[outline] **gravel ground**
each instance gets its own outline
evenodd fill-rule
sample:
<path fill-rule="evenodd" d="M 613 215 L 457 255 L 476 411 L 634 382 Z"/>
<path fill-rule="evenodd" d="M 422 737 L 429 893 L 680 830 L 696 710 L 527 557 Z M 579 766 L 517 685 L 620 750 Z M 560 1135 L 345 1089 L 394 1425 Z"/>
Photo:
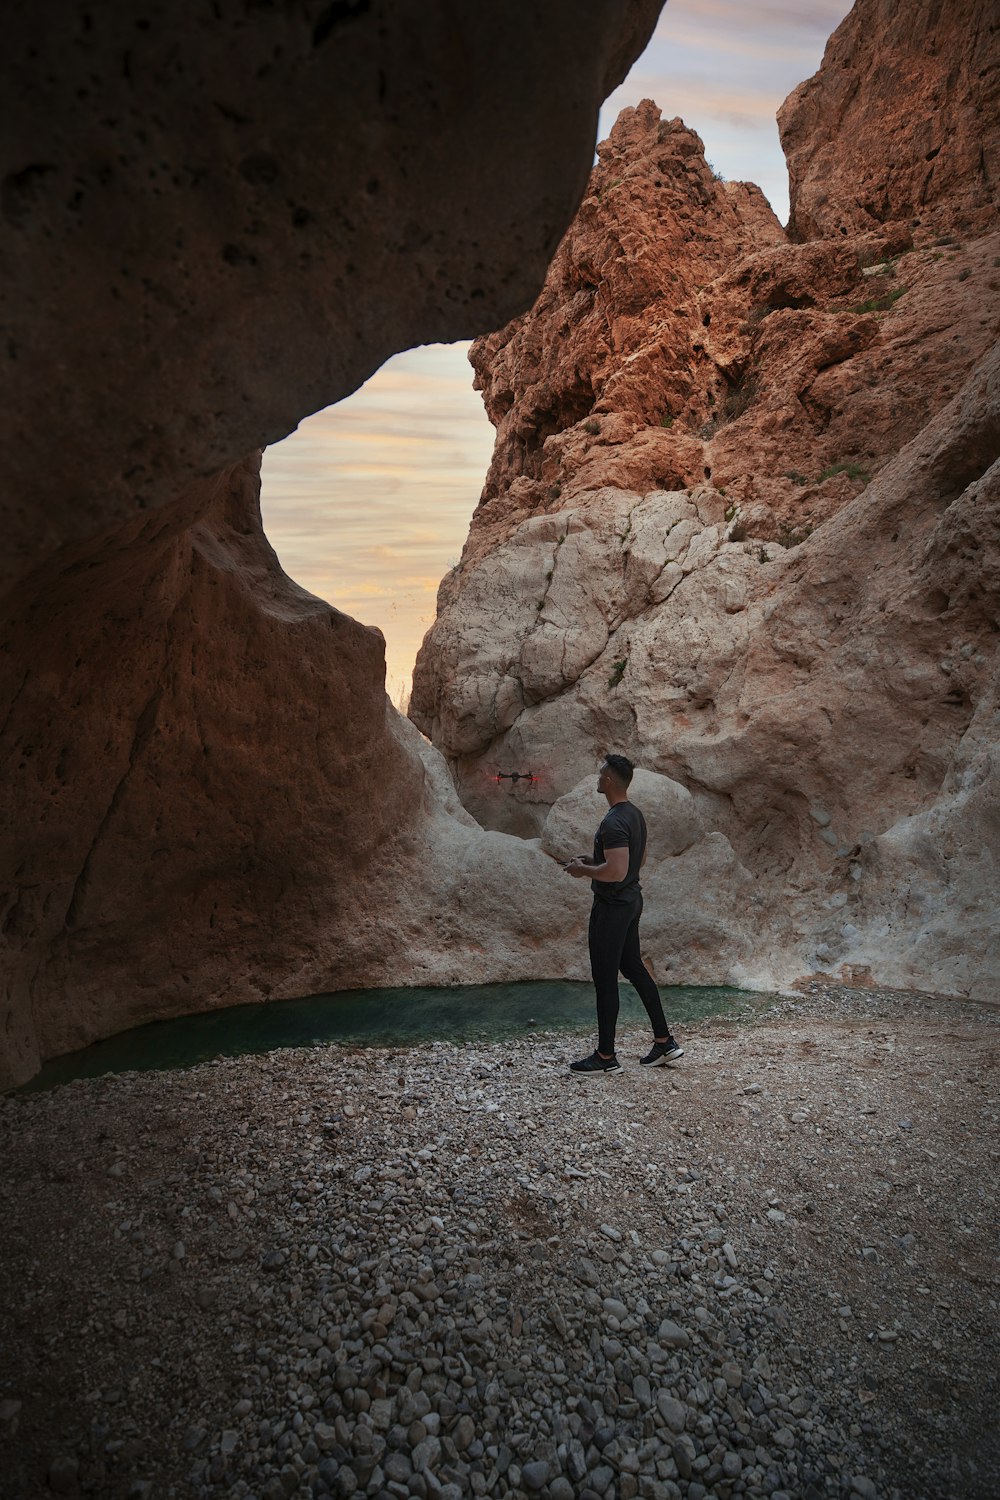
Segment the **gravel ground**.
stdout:
<path fill-rule="evenodd" d="M 1 1100 L 0 1491 L 3 1496 L 250 1497 L 370 1496 L 446 1500 L 475 1496 L 677 1500 L 994 1497 L 1000 1492 L 997 1398 L 996 1079 L 1000 1010 L 925 997 L 818 987 L 744 1023 L 709 1020 L 683 1030 L 687 1055 L 677 1067 L 639 1070 L 644 1035 L 620 1036 L 621 1074 L 579 1079 L 564 1064 L 593 1043 L 539 1034 L 513 1044 L 358 1050 L 330 1045 L 206 1064 L 185 1072 L 124 1075 Z"/>

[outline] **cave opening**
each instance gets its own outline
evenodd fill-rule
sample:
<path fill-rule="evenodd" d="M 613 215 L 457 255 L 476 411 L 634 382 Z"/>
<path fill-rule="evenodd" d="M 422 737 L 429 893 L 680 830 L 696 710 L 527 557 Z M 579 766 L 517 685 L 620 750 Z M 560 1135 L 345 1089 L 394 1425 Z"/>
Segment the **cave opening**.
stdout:
<path fill-rule="evenodd" d="M 261 479 L 261 505 L 264 529 L 286 572 L 295 582 L 366 625 L 378 626 L 386 639 L 386 689 L 394 704 L 405 711 L 416 653 L 434 618 L 438 584 L 459 559 L 490 461 L 495 433 L 473 384 L 467 342 L 421 346 L 393 356 L 350 397 L 305 419 L 294 433 L 265 451 Z"/>

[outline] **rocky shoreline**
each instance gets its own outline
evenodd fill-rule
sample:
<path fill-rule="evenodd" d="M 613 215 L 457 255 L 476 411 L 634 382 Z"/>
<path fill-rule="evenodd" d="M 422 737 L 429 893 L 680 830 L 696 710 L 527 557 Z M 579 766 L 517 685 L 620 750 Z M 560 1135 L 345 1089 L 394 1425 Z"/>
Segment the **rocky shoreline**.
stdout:
<path fill-rule="evenodd" d="M 995 1420 L 998 1336 L 994 1190 L 998 1153 L 996 1075 L 1000 1010 L 928 997 L 817 986 L 744 1024 L 721 1018 L 685 1028 L 686 1059 L 676 1068 L 580 1080 L 564 1068 L 577 1043 L 545 1034 L 511 1044 L 359 1050 L 334 1045 L 219 1061 L 182 1072 L 101 1078 L 0 1102 L 5 1277 L 0 1298 L 0 1493 L 14 1498 L 65 1492 L 105 1496 L 376 1497 L 552 1496 L 552 1500 L 727 1500 L 731 1497 L 985 1497 L 1000 1486 Z M 631 1060 L 645 1039 L 630 1032 L 618 1050 Z"/>

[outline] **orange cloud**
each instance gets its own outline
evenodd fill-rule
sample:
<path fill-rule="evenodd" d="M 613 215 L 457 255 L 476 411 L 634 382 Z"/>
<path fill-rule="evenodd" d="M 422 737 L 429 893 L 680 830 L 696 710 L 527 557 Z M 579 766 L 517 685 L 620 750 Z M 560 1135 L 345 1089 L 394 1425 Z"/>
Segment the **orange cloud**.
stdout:
<path fill-rule="evenodd" d="M 460 554 L 491 456 L 494 433 L 473 386 L 466 345 L 431 346 L 397 355 L 349 399 L 302 422 L 297 432 L 265 453 L 262 474 L 262 507 L 265 529 L 286 571 L 308 589 L 368 624 L 378 625 L 386 637 L 387 681 L 394 700 L 407 688 L 416 651 L 433 617 L 439 581 Z"/>

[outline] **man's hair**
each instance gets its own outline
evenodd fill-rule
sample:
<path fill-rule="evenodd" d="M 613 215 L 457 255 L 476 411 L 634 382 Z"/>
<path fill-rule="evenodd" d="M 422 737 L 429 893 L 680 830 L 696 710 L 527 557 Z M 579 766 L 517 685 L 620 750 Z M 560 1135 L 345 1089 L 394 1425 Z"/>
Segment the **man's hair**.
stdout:
<path fill-rule="evenodd" d="M 623 785 L 627 788 L 632 780 L 634 768 L 632 763 L 627 757 L 617 754 L 606 754 L 605 763 Z"/>

